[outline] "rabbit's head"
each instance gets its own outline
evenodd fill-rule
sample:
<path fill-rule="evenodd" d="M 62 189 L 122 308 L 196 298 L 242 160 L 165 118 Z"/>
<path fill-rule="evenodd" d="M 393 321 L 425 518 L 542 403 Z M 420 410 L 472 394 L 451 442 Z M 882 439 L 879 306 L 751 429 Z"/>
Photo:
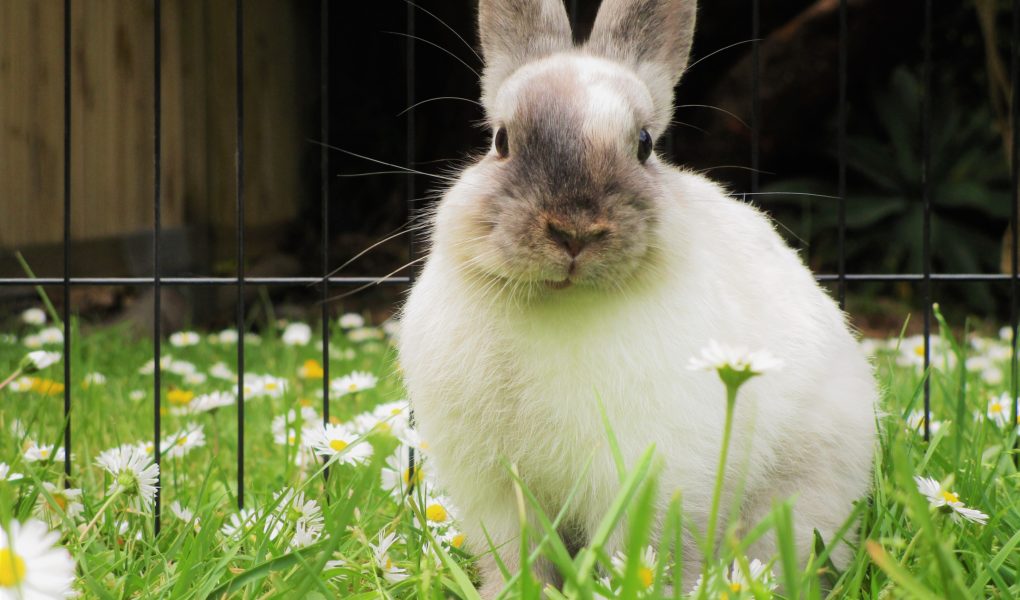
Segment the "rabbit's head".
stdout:
<path fill-rule="evenodd" d="M 503 288 L 553 291 L 565 288 L 611 288 L 635 274 L 654 254 L 660 211 L 667 198 L 666 170 L 654 153 L 655 140 L 667 129 L 672 113 L 673 89 L 688 61 L 695 19 L 695 0 L 604 0 L 587 43 L 575 47 L 562 0 L 480 0 L 479 16 L 480 36 L 486 64 L 482 84 L 482 98 L 492 135 L 491 149 L 450 189 L 439 211 L 435 242 L 448 248 L 466 270 L 515 284 Z"/>

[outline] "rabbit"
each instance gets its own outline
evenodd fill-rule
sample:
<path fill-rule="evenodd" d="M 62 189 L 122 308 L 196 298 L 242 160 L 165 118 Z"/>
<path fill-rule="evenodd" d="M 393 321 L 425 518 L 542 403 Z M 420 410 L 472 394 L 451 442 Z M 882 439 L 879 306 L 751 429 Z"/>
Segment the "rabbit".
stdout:
<path fill-rule="evenodd" d="M 653 148 L 670 123 L 674 89 L 689 60 L 697 0 L 603 0 L 588 41 L 575 46 L 562 0 L 479 0 L 479 29 L 485 64 L 481 95 L 493 145 L 455 178 L 431 215 L 428 256 L 402 308 L 398 357 L 429 465 L 459 512 L 469 551 L 478 554 L 482 597 L 494 597 L 505 583 L 491 549 L 511 572 L 520 568 L 520 519 L 510 464 L 550 517 L 566 510 L 558 532 L 571 553 L 587 544 L 621 485 L 602 410 L 628 467 L 653 443 L 660 466 L 657 507 L 662 511 L 679 491 L 686 524 L 703 534 L 709 516 L 726 406 L 724 385 L 713 374 L 688 370 L 687 362 L 712 340 L 770 351 L 786 366 L 750 380 L 739 391 L 722 507 L 729 507 L 737 486 L 743 490 L 737 512 L 720 516 L 747 530 L 770 512 L 774 500 L 794 498 L 796 547 L 803 558 L 811 551 L 814 530 L 837 546 L 832 556 L 838 566 L 849 560 L 849 545 L 832 538 L 869 490 L 876 433 L 877 390 L 873 372 L 839 308 L 762 212 L 736 199 L 706 177 L 665 163 Z M 689 532 L 682 543 L 685 582 L 692 584 L 705 557 Z M 765 536 L 748 553 L 767 561 L 775 554 L 775 539 Z M 550 562 L 538 562 L 534 575 L 553 586 L 562 583 Z M 607 549 L 622 548 L 624 531 L 612 535 Z"/>

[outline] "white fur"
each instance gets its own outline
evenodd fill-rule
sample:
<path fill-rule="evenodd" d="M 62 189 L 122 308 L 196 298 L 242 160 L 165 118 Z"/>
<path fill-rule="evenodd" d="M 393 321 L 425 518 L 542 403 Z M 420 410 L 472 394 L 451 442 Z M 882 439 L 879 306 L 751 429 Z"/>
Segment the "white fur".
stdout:
<path fill-rule="evenodd" d="M 589 457 L 596 457 L 570 513 L 586 527 L 593 529 L 617 491 L 618 480 L 596 404 L 601 399 L 628 463 L 652 443 L 665 462 L 660 484 L 664 500 L 680 490 L 686 516 L 702 530 L 707 519 L 724 413 L 724 388 L 713 374 L 685 370 L 685 364 L 711 339 L 771 351 L 786 363 L 784 369 L 752 380 L 742 390 L 738 400 L 732 467 L 746 460 L 746 497 L 758 500 L 745 510 L 745 519 L 758 519 L 770 509 L 772 499 L 798 495 L 796 515 L 800 547 L 808 548 L 814 527 L 829 537 L 848 516 L 852 503 L 868 491 L 874 435 L 875 388 L 870 367 L 844 324 L 843 315 L 761 213 L 730 198 L 709 181 L 687 172 L 670 174 L 671 202 L 663 207 L 661 248 L 666 267 L 622 293 L 587 298 L 583 292 L 563 294 L 529 306 L 506 306 L 497 294 L 482 295 L 456 264 L 449 241 L 437 243 L 404 309 L 399 354 L 419 426 L 444 486 L 462 510 L 472 550 L 486 550 L 481 521 L 498 542 L 513 542 L 519 529 L 509 477 L 500 460 L 514 464 L 550 513 L 556 514 Z M 439 213 L 458 208 L 449 197 Z M 766 560 L 771 547 L 759 548 Z"/>
<path fill-rule="evenodd" d="M 828 541 L 869 487 L 875 431 L 876 388 L 869 365 L 845 323 L 843 314 L 761 212 L 733 199 L 706 178 L 661 165 L 653 154 L 646 167 L 659 175 L 651 249 L 633 277 L 602 290 L 581 286 L 527 295 L 511 293 L 521 284 L 479 274 L 498 272 L 499 260 L 487 243 L 481 196 L 490 193 L 487 177 L 499 159 L 491 155 L 465 171 L 439 204 L 429 258 L 403 309 L 399 356 L 416 418 L 438 476 L 462 514 L 469 547 L 478 554 L 488 550 L 482 525 L 500 547 L 503 560 L 513 567 L 517 558 L 518 514 L 507 464 L 513 465 L 549 515 L 559 512 L 589 459 L 592 463 L 567 514 L 568 525 L 590 536 L 618 491 L 619 479 L 598 409 L 601 400 L 628 466 L 652 443 L 661 461 L 661 506 L 680 491 L 687 523 L 703 532 L 707 521 L 724 418 L 725 390 L 715 374 L 686 370 L 686 363 L 711 340 L 770 351 L 785 362 L 785 369 L 753 379 L 740 390 L 726 493 L 743 484 L 744 501 L 738 518 L 744 527 L 752 526 L 770 510 L 774 499 L 796 497 L 795 523 L 798 547 L 806 554 L 816 528 Z M 587 96 L 585 136 L 599 141 L 630 140 L 641 121 L 658 113 L 651 94 L 629 70 L 600 59 L 567 52 L 523 67 L 507 78 L 487 107 L 493 120 L 510 120 L 521 89 L 558 68 L 578 75 Z M 686 574 L 696 573 L 700 556 L 687 538 Z M 485 567 L 486 595 L 499 588 L 498 571 Z M 766 561 L 775 549 L 767 537 L 751 553 Z M 833 555 L 838 562 L 848 555 L 845 545 Z M 547 565 L 540 576 L 556 580 Z"/>

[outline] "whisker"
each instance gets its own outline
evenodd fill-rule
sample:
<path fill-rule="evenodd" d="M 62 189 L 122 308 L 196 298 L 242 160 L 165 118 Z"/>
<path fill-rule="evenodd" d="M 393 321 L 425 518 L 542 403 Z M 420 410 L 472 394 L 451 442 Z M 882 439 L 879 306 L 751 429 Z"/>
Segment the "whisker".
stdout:
<path fill-rule="evenodd" d="M 776 195 L 787 196 L 805 196 L 840 200 L 839 196 L 802 192 L 794 192 L 776 191 L 774 192 L 765 192 L 743 193 L 735 194 L 733 195 L 746 196 Z"/>
<path fill-rule="evenodd" d="M 714 51 L 704 56 L 687 66 L 685 70 L 689 70 L 701 62 L 719 53 L 737 46 L 748 43 L 752 43 L 758 41 L 762 41 L 763 38 L 753 38 L 750 39 L 734 43 Z"/>
<path fill-rule="evenodd" d="M 454 29 L 439 17 L 415 3 L 409 0 L 405 0 L 405 2 L 430 16 L 441 24 L 458 38 L 480 62 L 484 62 L 482 58 L 468 42 Z"/>
<path fill-rule="evenodd" d="M 708 135 L 708 131 L 704 129 L 689 123 L 674 120 L 669 123 L 672 125 L 679 125 L 688 127 L 696 130 L 704 134 Z"/>
<path fill-rule="evenodd" d="M 331 297 L 326 300 L 320 300 L 319 303 L 324 302 L 330 302 L 339 300 L 361 292 L 371 287 L 376 286 L 388 279 L 397 273 L 419 262 L 426 260 L 427 256 L 422 256 L 407 263 L 387 274 L 371 282 L 358 287 L 348 292 L 335 296 Z"/>
<path fill-rule="evenodd" d="M 694 108 L 692 107 L 713 109 L 726 114 L 733 118 L 749 129 L 749 125 L 745 121 L 735 114 L 729 111 L 717 106 L 701 104 L 685 104 L 675 106 L 675 108 Z"/>
<path fill-rule="evenodd" d="M 421 171 L 386 162 L 363 155 L 326 143 L 309 139 L 307 141 L 327 148 L 338 152 L 392 168 L 401 170 L 406 173 L 416 174 L 452 182 L 456 182 L 455 178 Z"/>
<path fill-rule="evenodd" d="M 420 41 L 436 48 L 447 54 L 455 59 L 468 69 L 477 77 L 481 78 L 480 74 L 466 62 L 454 53 L 443 47 L 429 40 L 402 32 L 388 31 L 383 31 L 382 33 L 399 36 Z"/>
<path fill-rule="evenodd" d="M 775 175 L 775 173 L 742 165 L 717 165 L 719 166 L 709 167 L 695 172 L 700 174 L 704 174 L 713 170 L 725 168 L 740 169 L 760 173 L 760 174 Z"/>
<path fill-rule="evenodd" d="M 468 98 L 451 96 L 441 96 L 420 101 L 406 108 L 396 115 L 397 117 L 401 116 L 419 106 L 431 102 L 441 100 L 458 100 L 471 103 L 480 107 L 484 106 L 479 102 Z"/>

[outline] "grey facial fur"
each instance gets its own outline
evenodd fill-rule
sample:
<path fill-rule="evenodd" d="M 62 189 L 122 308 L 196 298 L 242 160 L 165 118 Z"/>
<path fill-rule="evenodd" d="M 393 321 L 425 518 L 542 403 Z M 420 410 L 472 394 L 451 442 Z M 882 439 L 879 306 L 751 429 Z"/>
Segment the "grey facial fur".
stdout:
<path fill-rule="evenodd" d="M 483 200 L 489 205 L 483 213 L 495 216 L 489 237 L 499 247 L 506 275 L 524 280 L 560 282 L 568 278 L 575 284 L 597 286 L 626 278 L 635 269 L 648 248 L 656 218 L 654 208 L 658 189 L 653 164 L 643 164 L 636 158 L 637 139 L 642 125 L 635 114 L 630 129 L 619 134 L 633 138 L 631 145 L 591 137 L 585 130 L 584 118 L 588 97 L 576 71 L 554 70 L 532 80 L 519 90 L 516 112 L 506 121 L 510 149 L 508 158 L 486 157 L 484 166 L 495 183 L 495 192 Z"/>

